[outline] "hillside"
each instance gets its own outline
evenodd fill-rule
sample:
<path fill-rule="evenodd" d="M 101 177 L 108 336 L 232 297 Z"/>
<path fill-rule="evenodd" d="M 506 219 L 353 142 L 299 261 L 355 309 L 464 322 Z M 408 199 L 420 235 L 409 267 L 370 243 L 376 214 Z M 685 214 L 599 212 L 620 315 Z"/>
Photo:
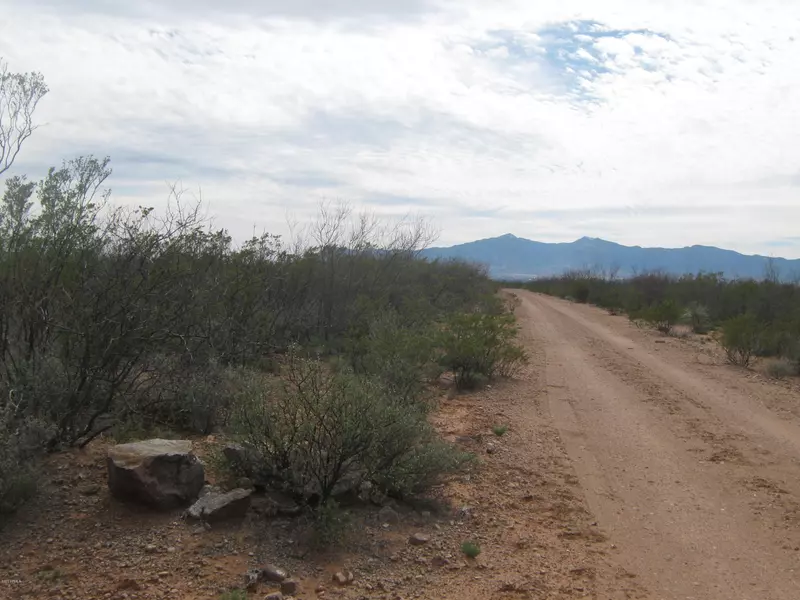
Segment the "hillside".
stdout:
<path fill-rule="evenodd" d="M 706 246 L 694 246 L 676 249 L 631 247 L 595 238 L 585 237 L 570 243 L 544 243 L 508 235 L 481 240 L 445 248 L 429 248 L 422 254 L 428 258 L 456 258 L 487 266 L 492 276 L 496 278 L 524 279 L 561 274 L 567 270 L 593 268 L 616 269 L 621 277 L 638 272 L 659 270 L 676 275 L 701 272 L 721 272 L 730 278 L 762 278 L 771 260 L 781 277 L 789 279 L 800 274 L 800 260 L 774 259 L 756 255 L 745 255 L 734 251 Z"/>

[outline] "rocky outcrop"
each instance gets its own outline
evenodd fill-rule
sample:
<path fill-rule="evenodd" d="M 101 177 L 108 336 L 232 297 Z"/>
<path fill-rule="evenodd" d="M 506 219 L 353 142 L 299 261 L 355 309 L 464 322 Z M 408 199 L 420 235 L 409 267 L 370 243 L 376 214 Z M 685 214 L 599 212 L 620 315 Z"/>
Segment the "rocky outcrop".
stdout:
<path fill-rule="evenodd" d="M 111 492 L 118 499 L 137 502 L 159 509 L 170 509 L 185 505 L 196 499 L 204 484 L 205 473 L 203 465 L 193 453 L 191 441 L 152 439 L 133 443 L 117 445 L 109 449 L 107 461 L 108 473 L 108 485 Z"/>
<path fill-rule="evenodd" d="M 244 489 L 235 489 L 226 493 L 211 491 L 205 494 L 187 510 L 186 517 L 198 519 L 211 523 L 228 519 L 243 518 L 250 506 L 252 490 Z"/>

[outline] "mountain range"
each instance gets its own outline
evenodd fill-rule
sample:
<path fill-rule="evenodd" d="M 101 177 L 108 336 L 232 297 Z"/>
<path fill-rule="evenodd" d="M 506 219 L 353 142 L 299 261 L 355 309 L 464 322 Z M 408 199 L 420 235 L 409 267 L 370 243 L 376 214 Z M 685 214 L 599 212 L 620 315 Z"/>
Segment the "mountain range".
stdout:
<path fill-rule="evenodd" d="M 680 248 L 646 248 L 638 246 L 626 246 L 600 239 L 585 237 L 570 243 L 544 243 L 517 237 L 511 234 L 448 247 L 428 248 L 422 255 L 430 259 L 459 259 L 486 266 L 493 278 L 521 280 L 556 275 L 572 270 L 594 269 L 607 272 L 613 270 L 623 277 L 648 271 L 660 271 L 675 275 L 694 274 L 699 272 L 722 273 L 728 278 L 764 278 L 769 269 L 786 281 L 800 276 L 800 261 L 745 254 L 709 246 L 695 246 Z"/>

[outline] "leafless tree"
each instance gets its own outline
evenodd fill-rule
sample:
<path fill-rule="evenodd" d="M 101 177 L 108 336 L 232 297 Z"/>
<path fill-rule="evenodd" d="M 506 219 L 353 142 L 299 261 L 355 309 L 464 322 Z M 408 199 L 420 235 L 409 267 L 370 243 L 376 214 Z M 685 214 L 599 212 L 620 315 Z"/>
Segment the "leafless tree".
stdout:
<path fill-rule="evenodd" d="M 780 283 L 781 279 L 780 267 L 774 257 L 769 257 L 766 261 L 764 268 L 764 280 L 773 283 Z"/>
<path fill-rule="evenodd" d="M 0 58 L 0 175 L 9 170 L 20 151 L 25 140 L 31 136 L 36 127 L 33 122 L 33 114 L 40 100 L 44 97 L 48 90 L 43 77 L 40 73 L 16 73 L 9 71 L 7 64 Z"/>

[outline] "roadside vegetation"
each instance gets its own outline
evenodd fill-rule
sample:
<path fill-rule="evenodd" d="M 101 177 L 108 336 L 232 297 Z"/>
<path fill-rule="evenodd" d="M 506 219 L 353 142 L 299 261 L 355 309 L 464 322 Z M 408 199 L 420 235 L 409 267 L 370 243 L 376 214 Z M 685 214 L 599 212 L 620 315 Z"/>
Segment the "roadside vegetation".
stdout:
<path fill-rule="evenodd" d="M 602 307 L 614 314 L 627 314 L 631 320 L 653 327 L 666 334 L 671 334 L 677 325 L 685 325 L 698 334 L 712 333 L 721 342 L 730 363 L 748 367 L 755 357 L 772 357 L 780 360 L 768 370 L 782 376 L 797 373 L 800 363 L 800 285 L 779 280 L 775 273 L 767 273 L 763 280 L 729 280 L 718 274 L 701 274 L 676 277 L 658 273 L 645 273 L 626 279 L 612 278 L 587 271 L 568 273 L 560 277 L 537 280 L 526 284 L 527 289 Z"/>
<path fill-rule="evenodd" d="M 427 420 L 435 405 L 432 387 L 448 371 L 461 389 L 513 373 L 526 358 L 515 342 L 515 319 L 497 296 L 497 287 L 481 269 L 458 262 L 424 261 L 418 253 L 435 238 L 435 231 L 424 219 L 389 223 L 342 207 L 322 206 L 317 220 L 300 231 L 290 243 L 268 232 L 239 243 L 226 230 L 214 228 L 173 189 L 169 210 L 115 208 L 106 184 L 111 172 L 109 159 L 89 156 L 68 160 L 37 182 L 21 176 L 7 178 L 0 202 L 0 512 L 12 511 L 34 491 L 36 456 L 68 447 L 82 447 L 105 432 L 120 438 L 155 430 L 202 434 L 217 432 L 246 444 L 249 470 L 310 506 L 325 507 L 340 492 L 367 486 L 397 497 L 422 492 L 444 475 L 459 469 L 470 459 L 440 439 Z M 0 119 L 15 114 L 14 128 L 0 126 L 0 174 L 8 167 L 33 129 L 31 114 L 46 88 L 38 74 L 14 75 L 0 69 Z"/>

